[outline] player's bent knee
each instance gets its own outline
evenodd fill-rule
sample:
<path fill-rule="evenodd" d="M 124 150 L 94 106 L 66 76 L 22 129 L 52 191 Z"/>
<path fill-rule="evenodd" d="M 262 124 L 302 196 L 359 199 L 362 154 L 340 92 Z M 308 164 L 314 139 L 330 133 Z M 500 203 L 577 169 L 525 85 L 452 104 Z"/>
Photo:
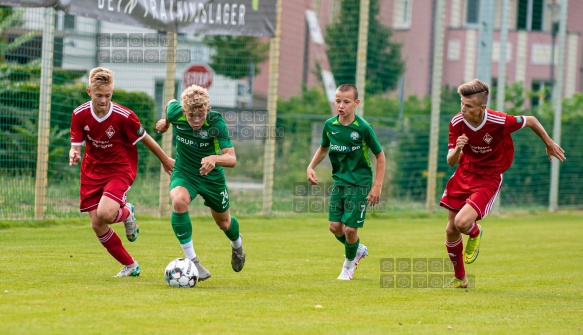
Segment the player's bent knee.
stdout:
<path fill-rule="evenodd" d="M 343 235 L 342 224 L 337 222 L 330 222 L 329 225 L 329 230 L 337 236 L 341 236 Z"/>
<path fill-rule="evenodd" d="M 213 213 L 213 218 L 215 222 L 220 229 L 224 231 L 228 229 L 229 229 L 230 226 L 232 222 L 230 215 L 225 215 L 227 212 L 219 214 L 217 213 Z"/>
<path fill-rule="evenodd" d="M 230 224 L 229 220 L 218 220 L 220 221 L 215 221 L 219 228 L 224 231 L 228 229 L 230 225 Z"/>
<path fill-rule="evenodd" d="M 454 223 L 456 229 L 461 232 L 465 232 L 470 226 L 473 221 L 456 220 Z"/>
<path fill-rule="evenodd" d="M 98 209 L 96 215 L 97 213 L 97 218 L 100 222 L 96 223 L 92 223 L 93 226 L 103 226 L 107 225 L 112 224 L 115 218 L 117 213 L 113 212 L 114 213 L 111 213 L 107 211 Z"/>
<path fill-rule="evenodd" d="M 345 233 L 347 240 L 354 241 L 358 239 L 358 230 L 357 228 L 353 228 L 347 227 L 345 231 Z"/>
<path fill-rule="evenodd" d="M 175 197 L 172 202 L 173 211 L 177 213 L 182 213 L 188 211 L 189 202 L 184 199 L 179 199 L 181 198 L 176 199 Z"/>

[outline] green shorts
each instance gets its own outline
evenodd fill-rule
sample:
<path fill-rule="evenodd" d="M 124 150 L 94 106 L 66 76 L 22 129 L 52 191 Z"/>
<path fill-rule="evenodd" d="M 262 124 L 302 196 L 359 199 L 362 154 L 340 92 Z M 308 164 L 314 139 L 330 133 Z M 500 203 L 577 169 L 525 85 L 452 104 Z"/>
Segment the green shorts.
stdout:
<path fill-rule="evenodd" d="M 204 205 L 219 213 L 222 213 L 228 210 L 230 206 L 227 186 L 225 177 L 211 180 L 203 176 L 195 178 L 176 171 L 172 175 L 170 183 L 170 190 L 178 186 L 186 188 L 190 195 L 191 201 L 195 199 L 199 193 L 204 199 Z"/>
<path fill-rule="evenodd" d="M 348 227 L 357 228 L 362 228 L 364 224 L 367 206 L 368 208 L 367 196 L 371 188 L 367 186 L 338 186 L 334 185 L 330 196 L 329 213 L 328 219 L 332 222 L 341 222 Z"/>

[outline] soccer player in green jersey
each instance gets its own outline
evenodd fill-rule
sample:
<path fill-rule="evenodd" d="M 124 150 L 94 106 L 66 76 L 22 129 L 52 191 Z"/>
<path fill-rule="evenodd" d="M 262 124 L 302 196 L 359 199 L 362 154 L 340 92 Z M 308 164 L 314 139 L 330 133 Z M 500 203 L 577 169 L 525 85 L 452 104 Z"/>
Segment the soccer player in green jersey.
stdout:
<path fill-rule="evenodd" d="M 203 267 L 194 250 L 192 239 L 192 226 L 188 211 L 189 203 L 199 194 L 203 197 L 205 206 L 209 207 L 213 218 L 218 226 L 231 241 L 232 251 L 231 264 L 234 271 L 238 272 L 242 270 L 245 260 L 238 221 L 229 211 L 229 197 L 223 167 L 234 167 L 236 163 L 235 150 L 229 136 L 226 125 L 221 114 L 211 110 L 207 89 L 194 85 L 185 89 L 181 96 L 181 104 L 175 100 L 170 101 L 166 108 L 166 119 L 159 120 L 156 125 L 156 130 L 160 133 L 166 132 L 172 123 L 177 150 L 176 161 L 170 183 L 170 194 L 173 210 L 171 221 L 173 230 L 182 247 L 186 257 L 192 260 L 198 269 L 200 281 L 208 279 L 211 275 L 209 271 Z"/>
<path fill-rule="evenodd" d="M 352 280 L 355 270 L 360 260 L 368 255 L 368 248 L 359 242 L 358 231 L 364 224 L 367 205 L 373 206 L 379 204 L 385 169 L 385 155 L 375 134 L 369 123 L 354 113 L 360 102 L 357 88 L 351 84 L 342 84 L 337 89 L 335 95 L 335 107 L 338 114 L 325 122 L 320 146 L 307 169 L 307 177 L 309 182 L 314 185 L 319 183 L 314 169 L 328 154 L 332 165 L 332 175 L 334 182 L 330 197 L 329 214 L 329 229 L 334 235 L 345 247 L 345 260 L 338 280 Z M 369 148 L 376 157 L 376 162 L 374 184 L 369 152 Z"/>

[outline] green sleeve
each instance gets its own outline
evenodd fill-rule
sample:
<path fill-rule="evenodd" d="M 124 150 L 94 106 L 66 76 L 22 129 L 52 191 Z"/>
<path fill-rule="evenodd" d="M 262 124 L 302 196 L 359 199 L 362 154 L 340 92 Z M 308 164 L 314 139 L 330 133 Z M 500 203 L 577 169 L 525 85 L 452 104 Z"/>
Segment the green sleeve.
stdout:
<path fill-rule="evenodd" d="M 367 144 L 371 150 L 375 155 L 379 153 L 383 150 L 377 137 L 374 131 L 370 125 L 366 130 L 365 135 L 365 140 Z"/>
<path fill-rule="evenodd" d="M 171 122 L 169 123 L 174 123 L 176 120 L 177 122 L 180 117 L 185 116 L 183 115 L 181 106 L 179 102 L 175 100 L 172 100 L 168 102 L 168 104 L 166 112 L 167 113 L 166 118 Z"/>
<path fill-rule="evenodd" d="M 217 120 L 213 127 L 217 129 L 219 133 L 215 136 L 218 140 L 220 149 L 233 147 L 226 124 L 222 118 L 218 120 Z"/>
<path fill-rule="evenodd" d="M 323 147 L 328 148 L 330 145 L 330 141 L 328 137 L 327 123 L 325 123 L 322 132 L 322 136 L 320 144 Z"/>

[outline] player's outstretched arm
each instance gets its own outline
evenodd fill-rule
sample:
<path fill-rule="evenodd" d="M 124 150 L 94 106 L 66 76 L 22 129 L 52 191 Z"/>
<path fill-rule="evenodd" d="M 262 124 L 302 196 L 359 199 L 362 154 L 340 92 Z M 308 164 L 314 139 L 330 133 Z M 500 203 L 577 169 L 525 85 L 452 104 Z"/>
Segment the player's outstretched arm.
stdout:
<path fill-rule="evenodd" d="M 168 107 L 168 103 L 165 108 L 164 116 L 165 114 L 166 116 L 166 118 L 158 120 L 156 124 L 156 129 L 158 133 L 164 133 L 168 130 L 171 123 L 170 122 L 167 117 Z"/>
<path fill-rule="evenodd" d="M 237 160 L 234 147 L 229 147 L 227 148 L 222 148 L 222 155 L 212 155 L 205 157 L 201 160 L 201 167 L 199 171 L 201 175 L 205 175 L 212 171 L 216 166 L 229 167 L 233 167 L 237 164 Z"/>
<path fill-rule="evenodd" d="M 561 161 L 563 161 L 566 159 L 565 152 L 559 145 L 555 143 L 547 133 L 536 117 L 532 116 L 525 116 L 526 122 L 526 126 L 531 128 L 542 140 L 546 147 L 546 152 L 550 162 L 552 159 L 552 155 Z"/>
<path fill-rule="evenodd" d="M 170 123 L 168 120 L 169 119 L 160 119 L 156 124 L 156 131 L 159 133 L 164 133 L 169 129 Z"/>
<path fill-rule="evenodd" d="M 319 184 L 318 183 L 317 176 L 314 170 L 315 167 L 325 158 L 328 153 L 329 148 L 320 146 L 314 155 L 311 162 L 307 168 L 307 178 L 310 184 L 315 185 Z"/>
<path fill-rule="evenodd" d="M 73 146 L 72 144 L 69 154 L 69 165 L 73 166 L 78 164 L 78 163 L 81 159 L 81 146 Z"/>
<path fill-rule="evenodd" d="M 370 192 L 367 196 L 367 200 L 370 206 L 373 206 L 379 203 L 381 194 L 384 177 L 386 162 L 384 151 L 382 151 L 375 155 L 376 159 L 375 176 L 375 180 Z"/>
<path fill-rule="evenodd" d="M 158 144 L 150 135 L 146 134 L 146 135 L 141 141 L 150 151 L 156 155 L 162 164 L 166 172 L 171 176 L 174 166 L 175 160 L 168 156 L 162 149 Z"/>

